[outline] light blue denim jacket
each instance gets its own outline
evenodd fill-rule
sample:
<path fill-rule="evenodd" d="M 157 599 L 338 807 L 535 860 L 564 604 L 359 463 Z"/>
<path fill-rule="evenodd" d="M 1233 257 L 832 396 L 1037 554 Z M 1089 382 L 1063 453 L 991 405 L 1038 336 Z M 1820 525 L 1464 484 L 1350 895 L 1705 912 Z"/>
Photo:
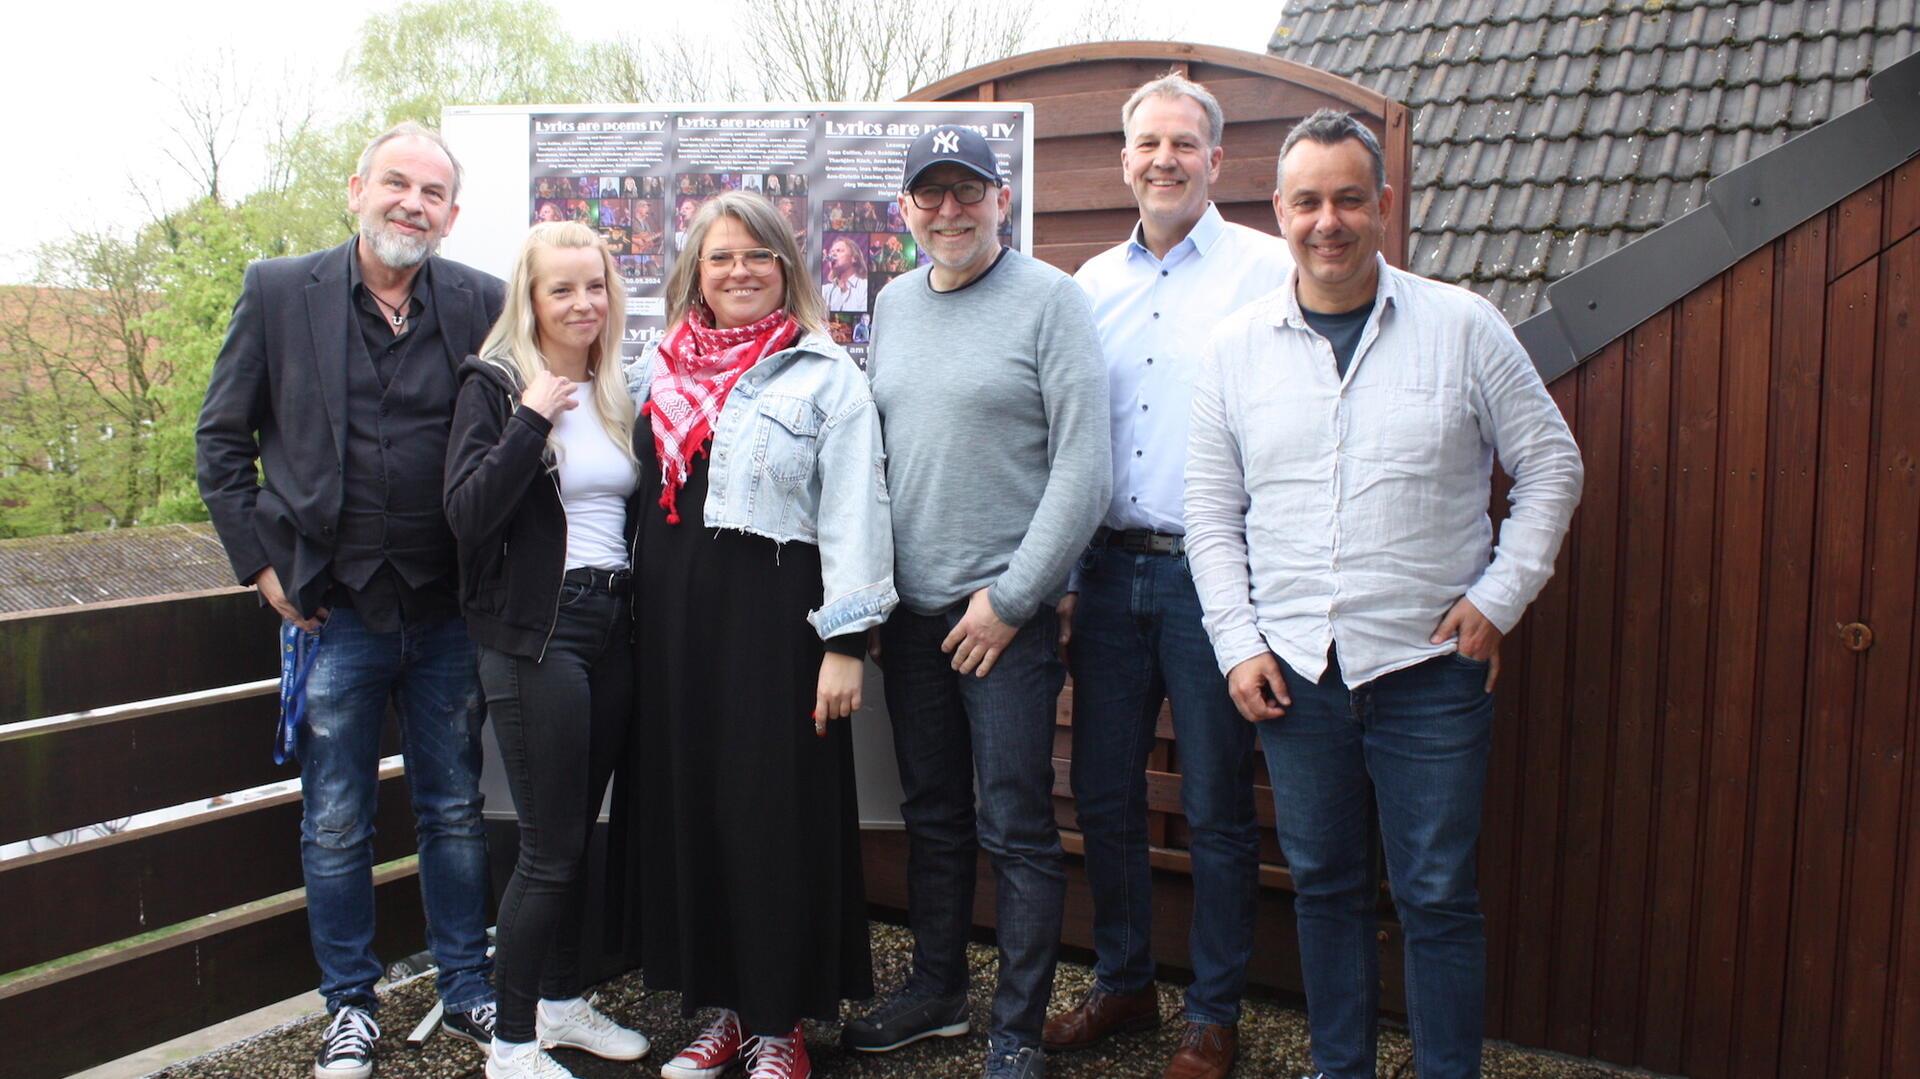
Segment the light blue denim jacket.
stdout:
<path fill-rule="evenodd" d="M 709 489 L 701 514 L 706 527 L 736 529 L 782 542 L 806 542 L 820 548 L 824 603 L 807 617 L 822 640 L 880 625 L 899 601 L 893 581 L 892 533 L 881 428 L 864 373 L 845 351 L 823 333 L 807 333 L 791 348 L 762 360 L 741 377 L 727 396 L 710 447 Z M 659 356 L 653 347 L 625 369 L 637 411 L 647 401 Z"/>

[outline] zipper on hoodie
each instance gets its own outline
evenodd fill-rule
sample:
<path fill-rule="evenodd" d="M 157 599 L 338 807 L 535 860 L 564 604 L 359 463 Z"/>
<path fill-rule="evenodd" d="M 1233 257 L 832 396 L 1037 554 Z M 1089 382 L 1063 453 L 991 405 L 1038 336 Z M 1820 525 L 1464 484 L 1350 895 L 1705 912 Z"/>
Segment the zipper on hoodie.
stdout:
<path fill-rule="evenodd" d="M 567 517 L 556 470 L 546 470 L 553 485 L 557 499 L 561 501 L 561 514 L 563 534 L 561 569 L 560 577 L 553 589 L 553 615 L 539 653 L 535 663 L 542 662 L 556 630 L 560 605 L 560 593 L 564 586 L 565 568 L 565 553 L 569 536 Z M 509 422 L 518 403 L 512 392 L 503 393 L 507 408 L 506 416 Z M 497 361 L 489 359 L 489 363 L 508 374 L 510 383 L 517 382 L 511 371 Z M 503 559 L 507 550 L 507 544 L 503 539 Z M 544 452 L 541 464 L 545 470 Z"/>
<path fill-rule="evenodd" d="M 637 547 L 642 522 L 634 522 L 634 534 L 629 543 L 629 564 L 628 571 L 630 575 L 629 598 L 630 622 L 629 645 L 637 640 L 637 622 L 638 572 Z M 636 474 L 636 484 L 640 478 Z M 636 473 L 639 469 L 636 463 Z"/>
<path fill-rule="evenodd" d="M 554 603 L 553 616 L 539 655 L 536 659 L 536 663 L 543 662 L 546 651 L 557 628 L 557 623 L 560 606 L 560 594 L 564 587 L 565 569 L 565 554 L 570 533 L 562 495 L 556 471 L 549 470 L 549 476 L 552 481 L 557 499 L 561 499 L 561 511 L 563 534 L 561 569 L 560 578 L 553 589 Z"/>

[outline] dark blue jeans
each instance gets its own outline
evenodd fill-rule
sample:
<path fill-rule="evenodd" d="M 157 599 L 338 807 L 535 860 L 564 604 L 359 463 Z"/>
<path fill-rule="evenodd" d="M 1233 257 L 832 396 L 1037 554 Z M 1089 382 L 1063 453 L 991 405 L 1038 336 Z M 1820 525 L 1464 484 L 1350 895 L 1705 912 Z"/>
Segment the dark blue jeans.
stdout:
<path fill-rule="evenodd" d="M 908 903 L 915 948 L 910 984 L 915 990 L 942 995 L 962 994 L 969 984 L 965 950 L 971 924 L 978 847 L 985 847 L 995 872 L 999 976 L 990 1019 L 989 1040 L 996 1049 L 1039 1048 L 1061 933 L 1066 877 L 1052 802 L 1052 746 L 1057 702 L 1066 674 L 1057 657 L 1057 621 L 1053 607 L 1043 606 L 1019 631 L 986 678 L 957 674 L 939 645 L 966 610 L 962 604 L 932 617 L 897 608 L 882 630 L 881 665 L 903 792 L 902 814 L 909 836 Z"/>
<path fill-rule="evenodd" d="M 1389 674 L 1351 691 L 1343 685 L 1336 655 L 1317 686 L 1281 662 L 1293 704 L 1283 717 L 1258 724 L 1274 789 L 1278 837 L 1295 882 L 1297 923 L 1315 1067 L 1331 1079 L 1371 1079 L 1375 1074 L 1378 990 L 1377 893 L 1368 827 L 1370 810 L 1377 808 L 1388 876 L 1405 939 L 1406 998 L 1416 1071 L 1422 1079 L 1479 1077 L 1485 994 L 1485 943 L 1476 885 L 1475 864 L 1494 701 L 1484 690 L 1487 664 L 1447 654 Z"/>
<path fill-rule="evenodd" d="M 334 608 L 321 634 L 321 648 L 306 689 L 307 726 L 301 748 L 303 812 L 301 850 L 312 944 L 329 1012 L 347 1004 L 375 1007 L 374 985 L 384 969 L 373 953 L 374 893 L 371 869 L 381 732 L 390 700 L 396 706 L 416 825 L 427 940 L 438 967 L 438 993 L 450 1010 L 466 1010 L 492 1000 L 485 930 L 490 889 L 479 787 L 478 710 L 475 706 L 475 649 L 460 618 L 405 625 L 395 633 L 372 632 L 350 608 Z"/>
<path fill-rule="evenodd" d="M 1146 765 L 1162 700 L 1171 699 L 1183 808 L 1189 828 L 1195 903 L 1188 940 L 1195 979 L 1186 992 L 1186 1019 L 1197 1023 L 1234 1024 L 1238 1018 L 1253 941 L 1258 880 L 1258 838 L 1253 792 L 1255 728 L 1233 706 L 1201 621 L 1200 607 L 1186 559 L 1177 555 L 1133 554 L 1114 548 L 1094 548 L 1082 559 L 1069 660 L 1074 680 L 1072 781 L 1093 901 L 1097 984 L 1106 991 L 1124 994 L 1146 988 L 1155 979 L 1150 940 L 1153 894 L 1148 854 Z"/>
<path fill-rule="evenodd" d="M 556 623 L 544 657 L 538 661 L 480 647 L 479 674 L 518 818 L 518 857 L 500 904 L 497 937 L 498 1037 L 507 1042 L 531 1042 L 536 1035 L 536 999 L 568 1000 L 581 994 L 580 944 L 587 894 L 585 877 L 589 841 L 614 765 L 624 750 L 633 709 L 632 625 L 627 597 L 569 581 L 561 587 Z"/>

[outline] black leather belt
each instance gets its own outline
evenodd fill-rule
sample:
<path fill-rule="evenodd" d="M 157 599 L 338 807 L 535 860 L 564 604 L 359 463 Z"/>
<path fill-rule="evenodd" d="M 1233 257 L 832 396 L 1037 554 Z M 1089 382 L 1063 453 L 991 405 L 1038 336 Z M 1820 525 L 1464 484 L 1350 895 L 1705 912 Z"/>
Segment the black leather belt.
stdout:
<path fill-rule="evenodd" d="M 626 569 L 612 570 L 594 567 L 579 567 L 565 571 L 564 581 L 577 584 L 591 590 L 601 590 L 617 596 L 627 594 L 631 588 L 631 571 Z"/>
<path fill-rule="evenodd" d="M 1093 546 L 1117 548 L 1128 553 L 1143 554 L 1180 555 L 1184 553 L 1185 538 L 1181 535 L 1159 533 L 1144 529 L 1113 530 L 1103 526 L 1097 529 L 1093 541 Z"/>

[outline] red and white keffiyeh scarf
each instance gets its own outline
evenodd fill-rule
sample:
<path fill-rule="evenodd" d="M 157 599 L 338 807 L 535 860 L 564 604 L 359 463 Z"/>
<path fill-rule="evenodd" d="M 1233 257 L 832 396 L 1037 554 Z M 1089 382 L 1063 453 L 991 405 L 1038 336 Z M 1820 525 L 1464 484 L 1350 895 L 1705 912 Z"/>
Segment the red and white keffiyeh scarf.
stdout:
<path fill-rule="evenodd" d="M 750 325 L 729 329 L 715 329 L 705 310 L 697 305 L 678 326 L 669 332 L 659 346 L 660 366 L 653 377 L 647 411 L 662 472 L 662 492 L 658 504 L 667 511 L 668 524 L 680 524 L 676 497 L 688 477 L 694 454 L 706 452 L 728 394 L 741 376 L 762 359 L 788 347 L 799 337 L 799 323 L 782 307 Z"/>

